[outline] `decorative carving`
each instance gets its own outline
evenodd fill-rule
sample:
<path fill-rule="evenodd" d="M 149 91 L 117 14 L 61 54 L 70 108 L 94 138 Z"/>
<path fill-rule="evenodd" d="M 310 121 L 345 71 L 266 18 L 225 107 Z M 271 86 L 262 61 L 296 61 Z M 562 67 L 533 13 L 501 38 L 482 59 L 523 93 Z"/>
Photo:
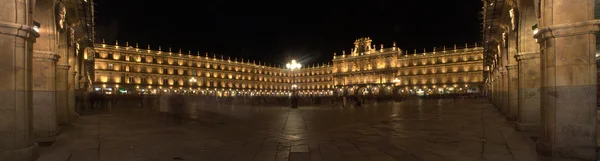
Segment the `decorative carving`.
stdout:
<path fill-rule="evenodd" d="M 61 31 L 65 29 L 66 13 L 66 8 L 64 4 L 60 1 L 56 4 L 55 10 L 56 12 L 56 21 L 57 29 Z"/>
<path fill-rule="evenodd" d="M 515 24 L 516 24 L 515 15 L 514 8 L 509 10 L 509 14 L 511 21 L 511 29 L 514 30 L 516 29 Z"/>

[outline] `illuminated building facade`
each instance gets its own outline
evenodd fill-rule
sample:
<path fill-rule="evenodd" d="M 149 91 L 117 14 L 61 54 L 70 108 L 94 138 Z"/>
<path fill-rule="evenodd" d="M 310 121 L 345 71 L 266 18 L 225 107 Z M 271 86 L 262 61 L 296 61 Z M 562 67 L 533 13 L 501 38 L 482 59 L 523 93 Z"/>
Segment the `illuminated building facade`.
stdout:
<path fill-rule="evenodd" d="M 394 94 L 405 95 L 425 95 L 459 93 L 479 93 L 482 84 L 483 76 L 483 48 L 476 45 L 459 49 L 458 50 L 455 44 L 454 49 L 446 50 L 445 47 L 440 50 L 434 49 L 430 52 L 417 53 L 416 50 L 411 54 L 398 48 L 395 43 L 389 48 L 384 48 L 383 43 L 378 50 L 375 45 L 371 45 L 372 40 L 368 38 L 362 38 L 355 41 L 355 46 L 347 56 L 344 51 L 341 56 L 335 55 L 333 61 L 333 72 L 334 82 L 338 95 L 390 95 Z"/>
<path fill-rule="evenodd" d="M 180 93 L 219 96 L 287 96 L 291 94 L 292 82 L 295 82 L 299 96 L 311 96 L 376 95 L 395 94 L 433 94 L 478 92 L 482 81 L 482 48 L 478 47 L 428 52 L 416 54 L 404 54 L 395 44 L 390 48 L 378 48 L 371 46 L 370 38 L 361 38 L 355 42 L 355 47 L 350 54 L 335 55 L 332 63 L 307 66 L 293 72 L 279 65 L 269 65 L 248 60 L 227 58 L 207 55 L 202 56 L 169 51 L 143 49 L 126 44 L 125 46 L 102 44 L 98 44 L 96 48 L 95 61 L 94 89 L 110 94 L 115 93 L 145 93 L 149 94 L 170 93 Z"/>

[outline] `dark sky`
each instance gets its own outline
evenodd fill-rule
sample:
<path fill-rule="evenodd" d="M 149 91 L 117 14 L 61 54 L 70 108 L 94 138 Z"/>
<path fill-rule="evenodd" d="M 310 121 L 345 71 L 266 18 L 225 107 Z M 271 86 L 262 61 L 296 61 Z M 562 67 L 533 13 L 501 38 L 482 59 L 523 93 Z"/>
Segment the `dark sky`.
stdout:
<path fill-rule="evenodd" d="M 189 49 L 194 53 L 206 53 L 236 57 L 277 64 L 284 64 L 291 58 L 302 60 L 306 64 L 326 62 L 330 61 L 334 52 L 340 54 L 343 49 L 350 50 L 355 39 L 369 36 L 378 47 L 382 43 L 388 48 L 395 40 L 400 48 L 412 52 L 414 48 L 420 52 L 426 47 L 429 51 L 435 46 L 441 48 L 444 44 L 449 48 L 455 44 L 462 46 L 466 43 L 472 44 L 480 41 L 480 20 L 481 0 L 379 0 L 346 2 L 303 0 L 273 1 L 241 0 L 190 0 L 182 1 L 114 0 L 97 0 L 96 15 L 97 43 L 104 38 L 107 43 L 113 44 L 116 38 L 121 45 L 127 41 L 133 46 L 137 41 L 141 48 L 146 48 L 149 42 L 155 50 L 160 44 L 165 51 L 170 46 L 174 52 L 181 48 L 186 54 Z"/>

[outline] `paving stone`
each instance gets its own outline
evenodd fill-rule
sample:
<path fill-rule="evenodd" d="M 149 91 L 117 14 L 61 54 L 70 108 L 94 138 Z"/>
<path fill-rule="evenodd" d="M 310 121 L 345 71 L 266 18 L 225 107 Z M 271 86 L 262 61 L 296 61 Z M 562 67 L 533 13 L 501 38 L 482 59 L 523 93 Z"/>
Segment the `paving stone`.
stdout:
<path fill-rule="evenodd" d="M 62 132 L 52 146 L 40 148 L 40 161 L 48 161 L 73 159 L 101 161 L 140 160 L 172 160 L 174 156 L 189 160 L 261 160 L 278 161 L 300 160 L 323 161 L 356 160 L 386 161 L 391 160 L 406 161 L 449 160 L 460 161 L 483 160 L 540 160 L 547 159 L 536 154 L 534 144 L 527 135 L 514 131 L 511 123 L 505 121 L 505 117 L 484 100 L 459 100 L 454 101 L 440 100 L 409 100 L 398 103 L 365 104 L 362 108 L 345 107 L 337 108 L 315 106 L 292 109 L 285 107 L 237 106 L 207 106 L 197 102 L 196 120 L 174 124 L 170 118 L 146 108 L 124 109 L 128 106 L 118 104 L 109 112 L 81 116 L 69 128 L 61 128 Z"/>

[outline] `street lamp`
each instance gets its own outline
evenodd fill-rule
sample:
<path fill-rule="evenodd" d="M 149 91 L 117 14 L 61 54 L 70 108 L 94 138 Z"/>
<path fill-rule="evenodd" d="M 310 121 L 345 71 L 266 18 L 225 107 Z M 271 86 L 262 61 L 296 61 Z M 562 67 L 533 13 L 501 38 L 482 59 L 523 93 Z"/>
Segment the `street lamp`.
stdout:
<path fill-rule="evenodd" d="M 286 67 L 292 71 L 292 96 L 291 100 L 292 108 L 297 108 L 298 100 L 297 91 L 296 93 L 297 86 L 295 80 L 295 75 L 294 70 L 299 69 L 301 68 L 301 64 L 296 61 L 297 60 L 292 60 L 291 62 L 286 64 Z"/>

